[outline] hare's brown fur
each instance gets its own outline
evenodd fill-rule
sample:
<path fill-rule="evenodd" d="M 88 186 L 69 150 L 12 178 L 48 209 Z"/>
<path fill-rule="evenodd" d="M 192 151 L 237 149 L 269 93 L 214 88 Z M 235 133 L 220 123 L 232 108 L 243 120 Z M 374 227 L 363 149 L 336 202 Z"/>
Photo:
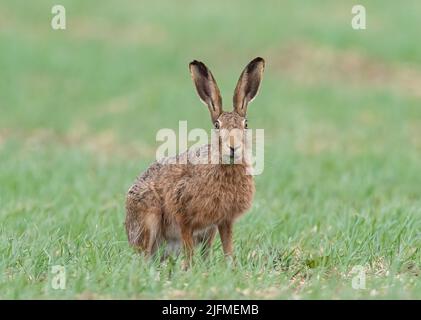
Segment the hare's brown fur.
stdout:
<path fill-rule="evenodd" d="M 190 149 L 174 158 L 165 158 L 155 162 L 140 176 L 129 190 L 126 199 L 126 227 L 129 243 L 140 251 L 150 255 L 165 241 L 173 250 L 183 245 L 190 260 L 194 246 L 202 243 L 206 252 L 211 245 L 217 229 L 220 235 L 225 255 L 232 255 L 232 234 L 233 222 L 251 207 L 255 189 L 253 179 L 247 170 L 249 165 L 247 162 L 236 164 L 212 164 L 210 160 L 211 152 L 211 145 L 204 145 L 198 148 Z M 241 76 L 234 97 L 234 112 L 223 112 L 219 90 L 212 75 L 203 63 L 195 61 L 189 65 L 200 98 L 208 105 L 212 120 L 225 129 L 245 129 L 245 116 L 247 105 L 256 95 L 263 71 L 264 63 L 263 59 L 257 58 L 246 67 Z M 222 157 L 225 149 L 242 150 L 242 143 L 235 147 L 231 138 L 227 136 L 219 138 L 219 147 Z M 189 156 L 192 152 L 205 159 L 207 164 L 194 164 L 189 161 Z"/>

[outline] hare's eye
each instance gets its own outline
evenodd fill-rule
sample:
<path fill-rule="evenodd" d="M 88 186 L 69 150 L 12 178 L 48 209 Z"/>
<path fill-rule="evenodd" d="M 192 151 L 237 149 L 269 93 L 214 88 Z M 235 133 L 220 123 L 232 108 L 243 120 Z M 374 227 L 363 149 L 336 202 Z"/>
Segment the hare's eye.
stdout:
<path fill-rule="evenodd" d="M 247 118 L 244 123 L 244 128 L 247 129 L 248 127 L 248 125 Z"/>
<path fill-rule="evenodd" d="M 219 121 L 217 121 L 214 123 L 215 129 L 220 129 L 220 126 Z"/>

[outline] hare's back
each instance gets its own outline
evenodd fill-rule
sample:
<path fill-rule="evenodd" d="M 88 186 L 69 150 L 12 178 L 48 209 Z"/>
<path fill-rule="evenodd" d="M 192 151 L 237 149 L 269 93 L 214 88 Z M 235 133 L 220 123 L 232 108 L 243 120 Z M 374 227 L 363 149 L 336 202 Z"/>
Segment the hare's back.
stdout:
<path fill-rule="evenodd" d="M 154 162 L 140 175 L 137 177 L 135 183 L 129 188 L 127 196 L 130 197 L 141 197 L 143 193 L 147 191 L 153 187 L 155 181 L 159 176 L 162 165 L 158 162 Z"/>

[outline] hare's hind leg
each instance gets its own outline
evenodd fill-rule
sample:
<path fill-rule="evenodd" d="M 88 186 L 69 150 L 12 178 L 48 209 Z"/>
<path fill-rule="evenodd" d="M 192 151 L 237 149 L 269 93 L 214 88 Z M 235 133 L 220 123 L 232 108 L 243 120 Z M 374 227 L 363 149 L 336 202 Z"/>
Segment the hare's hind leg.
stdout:
<path fill-rule="evenodd" d="M 160 216 L 161 216 L 160 210 L 153 207 L 148 208 L 141 202 L 128 198 L 126 205 L 126 218 L 125 225 L 129 243 L 138 251 L 143 253 L 148 257 L 152 256 L 156 251 L 159 246 L 161 230 L 160 231 L 161 220 Z"/>

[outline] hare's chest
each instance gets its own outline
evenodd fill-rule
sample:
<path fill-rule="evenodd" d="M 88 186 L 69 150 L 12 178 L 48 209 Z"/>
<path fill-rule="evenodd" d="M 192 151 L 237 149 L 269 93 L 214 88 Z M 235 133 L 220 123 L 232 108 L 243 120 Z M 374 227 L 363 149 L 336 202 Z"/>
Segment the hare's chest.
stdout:
<path fill-rule="evenodd" d="M 194 202 L 191 212 L 199 223 L 204 225 L 211 224 L 217 224 L 221 221 L 234 219 L 244 213 L 251 207 L 254 193 L 254 185 L 252 179 L 246 179 L 242 182 L 240 179 L 234 182 L 228 181 L 220 183 L 219 181 L 215 181 L 212 189 L 208 189 L 207 192 L 200 192 L 200 195 L 193 200 Z"/>
<path fill-rule="evenodd" d="M 234 217 L 247 211 L 251 206 L 254 193 L 254 183 L 246 181 L 248 183 L 240 182 L 231 188 L 221 188 L 216 196 L 219 201 L 219 205 L 215 209 L 220 212 L 224 216 L 232 216 Z"/>

